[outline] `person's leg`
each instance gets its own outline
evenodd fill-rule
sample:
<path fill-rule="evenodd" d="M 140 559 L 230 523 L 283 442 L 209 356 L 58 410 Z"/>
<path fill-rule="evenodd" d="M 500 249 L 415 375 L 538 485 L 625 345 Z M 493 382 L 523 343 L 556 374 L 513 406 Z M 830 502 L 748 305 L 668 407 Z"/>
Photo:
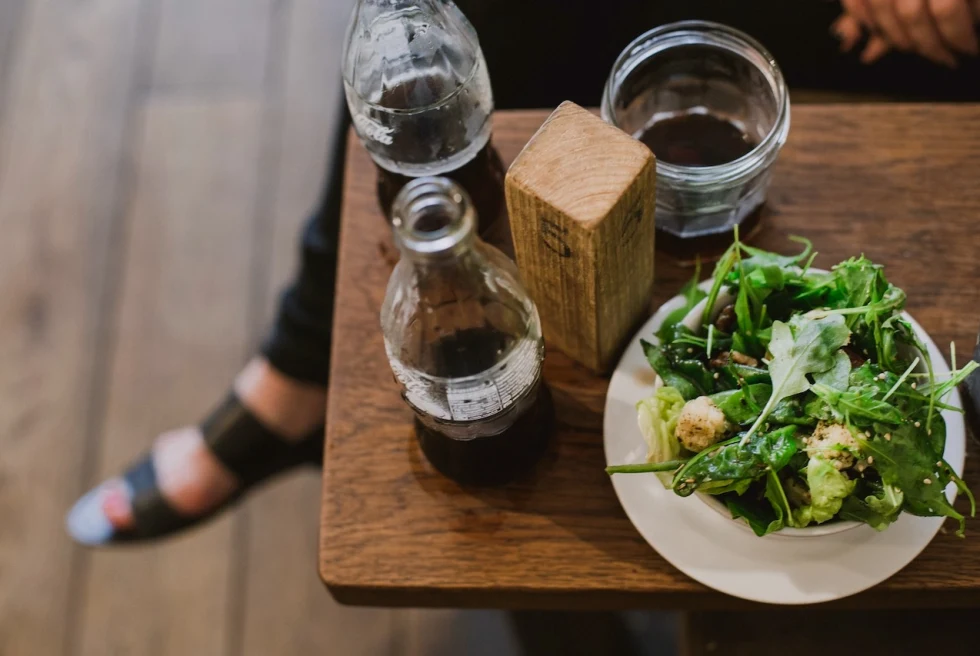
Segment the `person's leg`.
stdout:
<path fill-rule="evenodd" d="M 328 375 L 338 228 L 348 119 L 345 107 L 340 114 L 332 135 L 325 183 L 318 208 L 303 230 L 298 274 L 282 295 L 275 323 L 259 354 L 245 366 L 233 383 L 234 395 L 243 407 L 273 438 L 315 457 L 317 445 L 302 443 L 322 440 L 322 432 Z M 249 458 L 249 443 L 239 450 L 228 443 L 237 437 L 236 428 L 206 423 L 201 426 L 191 426 L 164 433 L 155 440 L 149 456 L 154 484 L 167 506 L 180 516 L 190 518 L 207 515 L 241 491 L 242 481 L 227 464 L 229 458 L 240 462 Z M 79 501 L 68 516 L 68 529 L 77 540 L 94 545 L 112 541 L 113 533 L 140 530 L 140 512 L 133 510 L 132 476 L 108 480 Z M 223 449 L 216 449 L 208 435 L 222 430 Z M 217 421 L 234 420 L 234 415 L 220 415 Z M 246 427 L 240 435 L 244 440 L 252 439 Z M 268 458 L 270 453 L 255 453 L 256 459 Z M 284 458 L 283 463 L 296 464 L 295 458 Z"/>

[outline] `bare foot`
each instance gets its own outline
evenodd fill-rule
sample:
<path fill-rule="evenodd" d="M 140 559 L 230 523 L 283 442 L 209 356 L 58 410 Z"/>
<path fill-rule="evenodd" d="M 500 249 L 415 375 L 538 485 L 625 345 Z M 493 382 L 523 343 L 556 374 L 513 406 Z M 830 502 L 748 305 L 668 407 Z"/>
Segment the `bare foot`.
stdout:
<path fill-rule="evenodd" d="M 207 446 L 198 427 L 186 427 L 161 434 L 152 445 L 151 455 L 159 489 L 170 505 L 178 513 L 189 516 L 201 515 L 221 504 L 238 490 L 239 481 L 213 454 Z M 265 425 L 286 441 L 298 441 L 324 420 L 326 393 L 324 388 L 296 381 L 275 370 L 263 357 L 251 360 L 235 380 L 234 387 L 243 404 Z M 98 504 L 89 504 L 101 509 L 101 524 L 108 522 L 113 530 L 132 529 L 134 521 L 131 505 L 132 491 L 124 479 L 115 477 L 97 488 Z M 91 525 L 93 509 L 89 507 L 84 518 Z M 72 522 L 73 510 L 69 518 L 70 529 Z"/>

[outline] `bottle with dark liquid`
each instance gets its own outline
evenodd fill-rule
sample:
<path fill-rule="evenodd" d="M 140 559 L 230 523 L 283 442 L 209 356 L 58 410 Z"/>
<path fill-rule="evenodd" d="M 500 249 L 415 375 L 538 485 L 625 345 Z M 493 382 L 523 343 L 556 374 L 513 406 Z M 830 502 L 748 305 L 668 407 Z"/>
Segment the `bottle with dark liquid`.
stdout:
<path fill-rule="evenodd" d="M 403 397 L 416 414 L 416 433 L 421 450 L 439 471 L 460 483 L 481 485 L 505 483 L 529 470 L 546 448 L 552 415 L 548 395 L 541 376 L 544 347 L 537 310 L 524 288 L 515 265 L 499 251 L 476 237 L 477 212 L 464 189 L 446 177 L 418 178 L 406 184 L 393 201 L 392 226 L 402 257 L 391 276 L 381 314 L 387 356 Z"/>
<path fill-rule="evenodd" d="M 359 0 L 354 10 L 346 38 L 344 68 L 345 91 L 354 127 L 378 168 L 378 202 L 390 219 L 394 197 L 409 180 L 417 177 L 438 175 L 452 178 L 468 191 L 482 222 L 481 232 L 496 220 L 503 207 L 504 168 L 491 143 L 492 94 L 486 64 L 474 28 L 452 2 L 437 0 Z"/>

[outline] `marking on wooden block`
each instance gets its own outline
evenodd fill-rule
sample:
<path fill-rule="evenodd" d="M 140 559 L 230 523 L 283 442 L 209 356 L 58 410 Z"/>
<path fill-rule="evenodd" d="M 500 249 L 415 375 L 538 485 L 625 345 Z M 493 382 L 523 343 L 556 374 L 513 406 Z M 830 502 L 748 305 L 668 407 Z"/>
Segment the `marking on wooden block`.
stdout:
<path fill-rule="evenodd" d="M 643 214 L 643 198 L 637 198 L 627 213 L 622 225 L 621 238 L 621 243 L 625 243 L 631 240 L 637 233 Z"/>
<path fill-rule="evenodd" d="M 572 251 L 563 237 L 568 234 L 568 229 L 552 221 L 545 219 L 540 219 L 540 225 L 542 242 L 550 250 L 556 253 L 559 257 L 568 258 L 572 256 Z"/>

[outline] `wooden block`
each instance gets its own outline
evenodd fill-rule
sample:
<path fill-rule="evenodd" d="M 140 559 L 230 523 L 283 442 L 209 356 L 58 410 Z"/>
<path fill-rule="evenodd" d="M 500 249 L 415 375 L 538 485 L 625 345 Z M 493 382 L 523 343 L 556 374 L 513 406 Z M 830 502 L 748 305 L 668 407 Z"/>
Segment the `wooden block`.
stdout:
<path fill-rule="evenodd" d="M 596 372 L 606 372 L 639 322 L 647 316 L 654 281 L 655 197 L 655 159 L 647 147 L 573 103 L 565 102 L 547 119 L 509 169 L 506 179 L 506 195 L 517 263 L 540 313 L 546 340 Z"/>

